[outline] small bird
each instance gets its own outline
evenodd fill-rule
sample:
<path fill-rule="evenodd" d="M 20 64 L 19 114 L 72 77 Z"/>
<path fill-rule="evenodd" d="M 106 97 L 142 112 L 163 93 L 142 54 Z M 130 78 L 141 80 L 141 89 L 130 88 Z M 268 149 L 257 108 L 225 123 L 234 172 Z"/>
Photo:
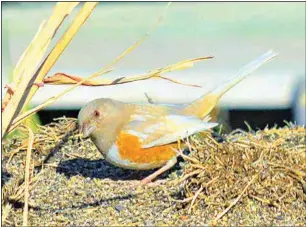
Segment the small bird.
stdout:
<path fill-rule="evenodd" d="M 116 166 L 127 169 L 144 170 L 160 168 L 142 180 L 140 184 L 146 184 L 150 182 L 158 176 L 175 165 L 177 161 L 177 157 L 178 141 L 188 137 L 198 132 L 212 128 L 218 125 L 217 123 L 208 122 L 210 118 L 209 114 L 223 94 L 245 78 L 262 65 L 276 56 L 273 51 L 269 51 L 257 59 L 241 69 L 237 74 L 221 85 L 192 102 L 188 104 L 180 105 L 144 104 L 126 103 L 106 98 L 102 98 L 94 100 L 85 105 L 80 111 L 78 117 L 79 130 L 83 133 L 84 137 L 89 137 L 107 161 Z"/>

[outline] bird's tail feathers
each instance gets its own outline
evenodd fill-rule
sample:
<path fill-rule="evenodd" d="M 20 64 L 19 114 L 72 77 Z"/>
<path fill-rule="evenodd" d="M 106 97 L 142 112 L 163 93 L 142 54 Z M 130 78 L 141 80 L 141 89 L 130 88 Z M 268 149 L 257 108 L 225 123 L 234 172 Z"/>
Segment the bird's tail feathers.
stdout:
<path fill-rule="evenodd" d="M 228 91 L 248 76 L 261 66 L 263 65 L 278 55 L 271 50 L 270 50 L 245 66 L 240 69 L 237 74 L 230 78 L 225 82 L 215 88 L 209 92 L 194 101 L 188 105 L 184 108 L 184 112 L 188 114 L 195 115 L 199 117 L 203 118 L 209 114 L 211 110 L 215 107 L 219 99 Z"/>

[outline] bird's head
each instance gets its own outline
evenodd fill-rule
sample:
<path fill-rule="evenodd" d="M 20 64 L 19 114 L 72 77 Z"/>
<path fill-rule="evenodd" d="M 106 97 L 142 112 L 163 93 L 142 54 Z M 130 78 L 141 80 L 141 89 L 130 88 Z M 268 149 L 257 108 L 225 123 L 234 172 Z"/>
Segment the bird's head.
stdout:
<path fill-rule="evenodd" d="M 81 109 L 79 113 L 78 118 L 79 131 L 82 132 L 85 138 L 102 129 L 104 125 L 111 124 L 117 121 L 119 116 L 122 109 L 122 103 L 114 101 L 110 99 L 100 98 L 102 99 L 97 99 L 92 101 L 88 103 Z"/>

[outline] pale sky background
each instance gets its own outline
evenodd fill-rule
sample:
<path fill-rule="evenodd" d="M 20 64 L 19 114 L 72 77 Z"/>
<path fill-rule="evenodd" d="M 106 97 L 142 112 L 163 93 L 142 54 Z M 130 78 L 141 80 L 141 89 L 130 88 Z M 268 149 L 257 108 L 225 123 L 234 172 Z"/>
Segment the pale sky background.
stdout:
<path fill-rule="evenodd" d="M 279 57 L 263 67 L 232 90 L 220 101 L 222 105 L 232 107 L 242 107 L 285 108 L 290 105 L 292 90 L 298 78 L 305 78 L 305 2 L 250 2 L 246 3 L 232 2 L 174 2 L 168 10 L 167 14 L 154 33 L 150 35 L 148 39 L 116 66 L 116 70 L 106 77 L 113 78 L 142 73 L 190 58 L 213 55 L 215 59 L 200 63 L 191 69 L 174 73 L 169 76 L 187 83 L 195 83 L 203 86 L 203 89 L 180 86 L 164 81 L 145 81 L 113 87 L 84 87 L 78 88 L 58 101 L 53 107 L 68 108 L 78 108 L 94 98 L 105 97 L 115 98 L 124 101 L 147 101 L 144 95 L 145 91 L 157 102 L 183 103 L 192 100 L 232 75 L 242 66 L 270 49 L 274 50 L 279 53 Z M 102 3 L 97 7 L 87 22 L 81 29 L 60 58 L 50 73 L 63 72 L 83 76 L 87 76 L 106 65 L 147 32 L 164 10 L 167 2 L 137 3 Z M 2 25 L 3 29 L 3 64 L 2 79 L 5 85 L 8 81 L 8 74 L 35 34 L 40 23 L 50 15 L 55 2 L 43 3 L 29 2 L 18 4 L 7 3 L 3 5 Z M 37 104 L 58 92 L 62 91 L 67 86 L 45 86 L 35 96 L 33 102 Z M 67 18 L 64 28 L 71 22 L 71 17 Z M 62 28 L 56 38 L 66 30 Z M 73 15 L 79 11 L 75 9 Z M 304 84 L 306 79 L 301 79 Z"/>

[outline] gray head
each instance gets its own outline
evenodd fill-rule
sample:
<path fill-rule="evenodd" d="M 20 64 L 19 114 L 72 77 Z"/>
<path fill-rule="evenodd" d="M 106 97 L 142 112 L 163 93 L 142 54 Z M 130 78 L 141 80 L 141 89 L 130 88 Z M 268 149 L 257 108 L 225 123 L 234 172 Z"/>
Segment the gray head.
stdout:
<path fill-rule="evenodd" d="M 79 130 L 83 133 L 84 137 L 88 137 L 98 129 L 100 130 L 109 123 L 115 122 L 119 118 L 120 120 L 120 115 L 124 108 L 124 104 L 121 102 L 119 102 L 111 99 L 102 98 L 96 99 L 86 104 L 80 111 L 78 117 Z"/>

